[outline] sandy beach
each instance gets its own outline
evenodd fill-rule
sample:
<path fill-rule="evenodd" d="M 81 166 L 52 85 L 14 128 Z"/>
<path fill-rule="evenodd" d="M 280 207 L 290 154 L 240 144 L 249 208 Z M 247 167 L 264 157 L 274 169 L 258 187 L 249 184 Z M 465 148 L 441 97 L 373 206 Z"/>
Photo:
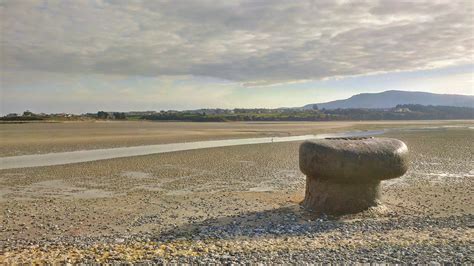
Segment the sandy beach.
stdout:
<path fill-rule="evenodd" d="M 176 152 L 53 166 L 0 170 L 0 263 L 40 262 L 168 262 L 241 263 L 264 262 L 273 263 L 362 262 L 420 263 L 439 262 L 473 263 L 474 211 L 472 191 L 474 172 L 473 121 L 396 122 L 258 123 L 165 123 L 131 122 L 76 124 L 2 124 L 1 155 L 6 156 L 110 147 L 261 136 L 280 136 L 388 128 L 404 128 L 382 135 L 403 140 L 410 149 L 411 168 L 402 178 L 382 182 L 382 200 L 384 208 L 372 209 L 359 214 L 336 217 L 316 216 L 300 208 L 299 203 L 304 197 L 305 176 L 298 169 L 298 142 L 246 145 Z"/>
<path fill-rule="evenodd" d="M 28 154 L 34 154 L 104 148 L 121 147 L 156 144 L 239 138 L 262 137 L 281 137 L 298 135 L 315 134 L 353 130 L 364 130 L 395 127 L 450 125 L 468 124 L 472 122 L 459 120 L 461 121 L 392 121 L 336 122 L 332 121 L 324 122 L 230 122 L 226 123 L 166 122 L 126 121 L 88 121 L 37 123 L 33 122 L 27 123 L 0 123 L 0 156 L 12 156 Z"/>

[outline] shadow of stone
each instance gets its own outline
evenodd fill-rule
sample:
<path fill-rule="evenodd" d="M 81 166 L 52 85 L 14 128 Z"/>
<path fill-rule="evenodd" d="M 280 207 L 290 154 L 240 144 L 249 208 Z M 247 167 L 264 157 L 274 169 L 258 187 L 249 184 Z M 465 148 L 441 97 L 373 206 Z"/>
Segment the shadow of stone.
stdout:
<path fill-rule="evenodd" d="M 441 217 L 419 216 L 402 216 L 396 215 L 372 217 L 362 215 L 336 216 L 316 215 L 306 211 L 298 205 L 292 205 L 274 209 L 256 212 L 243 213 L 238 215 L 228 216 L 190 223 L 164 231 L 154 237 L 158 241 L 183 240 L 229 239 L 292 237 L 297 236 L 314 236 L 335 231 L 345 237 L 357 232 L 368 234 L 372 232 L 388 232 L 392 230 L 402 230 L 408 228 L 431 229 L 454 229 L 465 228 L 472 223 L 473 215 Z"/>
<path fill-rule="evenodd" d="M 193 240 L 209 238 L 220 239 L 229 239 L 243 237 L 269 237 L 292 236 L 308 234 L 316 234 L 330 231 L 342 226 L 342 222 L 335 217 L 330 217 L 323 215 L 317 216 L 304 210 L 298 205 L 292 205 L 279 208 L 257 212 L 250 212 L 237 215 L 208 219 L 200 222 L 190 223 L 162 232 L 159 237 L 160 241 L 174 239 Z"/>

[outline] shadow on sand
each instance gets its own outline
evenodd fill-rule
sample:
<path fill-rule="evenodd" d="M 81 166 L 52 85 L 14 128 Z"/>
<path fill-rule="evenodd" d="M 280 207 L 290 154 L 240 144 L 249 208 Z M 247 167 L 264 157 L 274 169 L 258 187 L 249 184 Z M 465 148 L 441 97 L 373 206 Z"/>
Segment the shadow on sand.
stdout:
<path fill-rule="evenodd" d="M 253 212 L 243 213 L 238 215 L 209 219 L 202 221 L 188 223 L 163 232 L 159 236 L 160 240 L 173 239 L 194 240 L 206 238 L 227 239 L 242 237 L 265 237 L 292 236 L 308 234 L 316 234 L 338 229 L 344 227 L 344 222 L 337 217 L 330 217 L 323 215 L 317 215 L 307 212 L 297 204 L 279 208 L 257 212 Z"/>
<path fill-rule="evenodd" d="M 387 232 L 393 230 L 411 228 L 448 228 L 455 229 L 461 227 L 467 227 L 472 219 L 472 215 L 442 217 L 418 216 L 412 216 L 400 215 L 396 213 L 376 214 L 368 212 L 337 217 L 321 215 L 317 216 L 304 210 L 298 204 L 279 208 L 257 212 L 250 212 L 232 216 L 228 216 L 201 221 L 188 223 L 160 233 L 156 240 L 166 241 L 175 239 L 186 240 L 221 239 L 227 239 L 265 237 L 271 238 L 310 235 L 314 236 L 335 231 L 345 236 L 349 236 L 354 233 L 359 232 L 366 234 L 373 232 Z"/>

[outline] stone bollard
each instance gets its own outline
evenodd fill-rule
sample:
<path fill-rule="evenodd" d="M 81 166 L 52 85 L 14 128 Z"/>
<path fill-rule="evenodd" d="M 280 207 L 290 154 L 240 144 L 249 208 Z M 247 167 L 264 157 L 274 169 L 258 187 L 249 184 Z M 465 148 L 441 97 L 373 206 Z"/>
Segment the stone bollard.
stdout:
<path fill-rule="evenodd" d="M 307 176 L 305 198 L 302 204 L 305 209 L 318 213 L 335 214 L 346 214 L 359 212 L 379 204 L 379 189 L 381 181 L 401 176 L 408 170 L 408 148 L 401 140 L 388 138 L 329 138 L 325 139 L 306 141 L 300 145 L 299 162 L 301 171 Z"/>

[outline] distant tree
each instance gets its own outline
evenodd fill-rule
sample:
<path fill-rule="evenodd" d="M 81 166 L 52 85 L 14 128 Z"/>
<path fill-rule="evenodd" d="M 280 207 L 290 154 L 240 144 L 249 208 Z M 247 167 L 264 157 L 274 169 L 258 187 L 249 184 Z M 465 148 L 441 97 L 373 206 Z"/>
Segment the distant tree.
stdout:
<path fill-rule="evenodd" d="M 99 111 L 97 114 L 97 117 L 100 119 L 107 119 L 109 117 L 108 113 L 103 111 Z"/>
<path fill-rule="evenodd" d="M 23 116 L 34 116 L 34 113 L 30 112 L 32 111 L 27 110 L 23 112 Z"/>
<path fill-rule="evenodd" d="M 125 113 L 121 112 L 114 112 L 113 115 L 115 119 L 123 120 L 127 118 L 126 117 Z"/>

